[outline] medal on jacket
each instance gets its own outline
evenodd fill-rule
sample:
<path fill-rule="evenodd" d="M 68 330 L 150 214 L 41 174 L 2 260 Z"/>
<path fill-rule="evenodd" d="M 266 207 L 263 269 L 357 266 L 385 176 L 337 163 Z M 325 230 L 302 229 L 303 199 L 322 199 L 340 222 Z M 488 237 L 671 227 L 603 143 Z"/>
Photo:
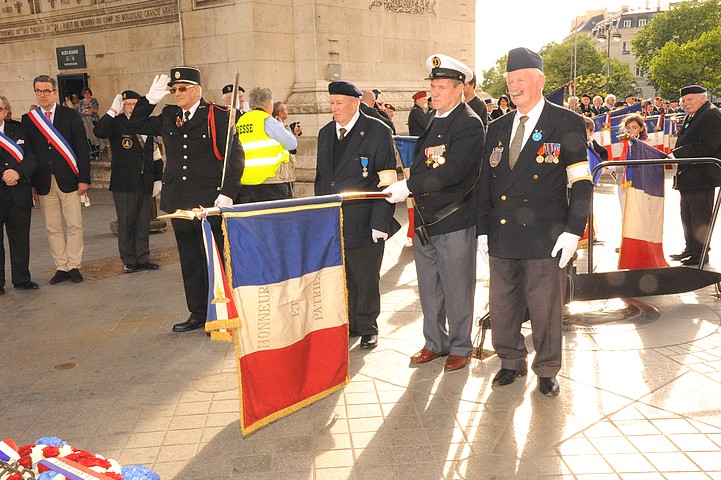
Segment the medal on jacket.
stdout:
<path fill-rule="evenodd" d="M 493 148 L 489 159 L 489 163 L 491 167 L 497 167 L 501 160 L 504 148 L 499 140 L 499 145 Z"/>
<path fill-rule="evenodd" d="M 176 127 L 181 128 L 184 123 L 184 122 L 181 116 L 176 116 Z"/>
<path fill-rule="evenodd" d="M 546 158 L 546 162 L 551 163 L 558 164 L 560 155 L 560 143 L 547 143 L 546 146 L 546 150 L 548 154 Z"/>
<path fill-rule="evenodd" d="M 360 158 L 360 162 L 363 169 L 362 176 L 364 177 L 368 177 L 368 167 L 369 161 L 368 157 L 362 156 Z"/>
<path fill-rule="evenodd" d="M 427 158 L 426 163 L 427 168 L 437 168 L 445 163 L 445 159 L 443 155 L 446 149 L 446 145 L 437 145 L 439 146 L 427 147 L 425 150 L 425 154 Z"/>
<path fill-rule="evenodd" d="M 128 137 L 124 137 L 121 142 L 121 146 L 122 145 L 124 149 L 131 149 L 133 145 L 133 143 L 132 139 Z"/>
<path fill-rule="evenodd" d="M 546 144 L 542 144 L 539 148 L 537 153 L 536 162 L 540 164 L 544 162 L 545 148 Z"/>

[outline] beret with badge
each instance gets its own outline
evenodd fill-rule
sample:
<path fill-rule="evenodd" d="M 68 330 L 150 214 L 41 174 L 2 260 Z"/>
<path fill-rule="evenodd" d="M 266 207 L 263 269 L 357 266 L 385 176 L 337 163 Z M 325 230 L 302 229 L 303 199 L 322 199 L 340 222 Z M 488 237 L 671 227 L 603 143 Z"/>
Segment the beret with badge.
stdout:
<path fill-rule="evenodd" d="M 122 99 L 125 100 L 135 99 L 137 100 L 141 98 L 141 95 L 136 92 L 132 90 L 126 90 L 122 92 Z"/>
<path fill-rule="evenodd" d="M 328 91 L 330 95 L 343 95 L 353 97 L 362 97 L 362 92 L 356 85 L 351 82 L 345 81 L 335 81 L 329 83 L 328 87 Z"/>
<path fill-rule="evenodd" d="M 171 86 L 176 83 L 185 83 L 197 85 L 200 85 L 200 72 L 197 68 L 193 67 L 181 66 L 171 67 L 170 74 L 170 80 L 167 86 Z"/>
<path fill-rule="evenodd" d="M 233 85 L 231 84 L 227 84 L 229 85 L 225 85 L 222 89 L 222 94 L 232 93 Z M 239 85 L 238 87 L 238 91 L 245 93 L 245 91 L 243 87 Z"/>
<path fill-rule="evenodd" d="M 442 54 L 436 54 L 429 56 L 426 62 L 426 67 L 429 72 L 429 76 L 426 80 L 441 79 L 445 78 L 462 81 L 464 84 L 473 78 L 473 73 L 469 67 L 462 62 L 452 57 Z"/>

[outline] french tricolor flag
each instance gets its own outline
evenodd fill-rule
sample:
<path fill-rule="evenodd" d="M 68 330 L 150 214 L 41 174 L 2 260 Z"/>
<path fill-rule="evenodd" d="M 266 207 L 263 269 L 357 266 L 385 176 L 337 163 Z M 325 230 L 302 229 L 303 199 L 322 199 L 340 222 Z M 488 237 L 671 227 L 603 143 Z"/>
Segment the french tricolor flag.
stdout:
<path fill-rule="evenodd" d="M 19 459 L 18 448 L 14 441 L 6 439 L 7 440 L 0 441 L 0 461 L 9 462 L 13 462 Z"/>

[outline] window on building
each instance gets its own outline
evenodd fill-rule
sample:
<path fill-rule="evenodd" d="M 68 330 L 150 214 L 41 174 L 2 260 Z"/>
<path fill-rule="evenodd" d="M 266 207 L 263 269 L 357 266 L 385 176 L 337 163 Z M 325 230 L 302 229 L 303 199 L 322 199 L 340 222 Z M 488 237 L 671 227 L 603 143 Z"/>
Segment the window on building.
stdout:
<path fill-rule="evenodd" d="M 623 55 L 627 55 L 630 54 L 630 46 L 628 41 L 623 41 L 622 48 L 622 53 Z"/>
<path fill-rule="evenodd" d="M 640 67 L 636 66 L 634 70 L 635 73 L 635 77 L 640 77 L 642 75 Z"/>
<path fill-rule="evenodd" d="M 625 20 L 623 20 L 623 28 L 631 28 L 631 20 L 629 19 Z"/>
<path fill-rule="evenodd" d="M 648 20 L 644 18 L 640 18 L 638 22 L 638 27 L 642 27 L 646 25 L 647 21 Z"/>

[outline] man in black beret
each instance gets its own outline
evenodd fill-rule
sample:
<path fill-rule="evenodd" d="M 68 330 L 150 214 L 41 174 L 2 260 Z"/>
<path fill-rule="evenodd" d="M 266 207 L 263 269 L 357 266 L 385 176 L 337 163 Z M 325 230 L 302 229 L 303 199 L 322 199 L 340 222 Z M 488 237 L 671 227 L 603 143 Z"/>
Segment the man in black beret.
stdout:
<path fill-rule="evenodd" d="M 111 163 L 110 191 L 112 192 L 118 221 L 118 247 L 124 273 L 131 273 L 142 270 L 157 270 L 159 265 L 150 261 L 149 231 L 152 214 L 152 198 L 160 194 L 163 163 L 158 151 L 157 161 L 155 157 L 157 146 L 152 137 L 128 133 L 128 123 L 136 104 L 141 97 L 136 91 L 127 90 L 116 95 L 109 110 L 94 127 L 94 133 L 99 138 L 109 139 L 112 156 Z"/>
<path fill-rule="evenodd" d="M 315 195 L 323 195 L 354 191 L 372 192 L 388 185 L 396 179 L 396 163 L 391 131 L 384 123 L 359 111 L 361 92 L 352 82 L 338 81 L 329 83 L 330 109 L 334 119 L 320 129 L 318 136 L 317 163 L 315 182 Z M 378 340 L 377 318 L 380 312 L 380 270 L 384 249 L 384 242 L 401 227 L 393 218 L 394 208 L 382 199 L 344 202 L 342 206 L 346 281 L 348 296 L 349 334 L 361 337 L 360 347 L 369 349 L 377 346 Z"/>
<path fill-rule="evenodd" d="M 444 369 L 447 373 L 467 367 L 472 351 L 471 331 L 473 320 L 473 302 L 476 280 L 476 239 L 474 190 L 477 186 L 485 134 L 481 120 L 463 100 L 464 83 L 473 75 L 470 68 L 461 61 L 443 54 L 430 55 L 426 62 L 435 112 L 430 114 L 430 124 L 417 140 L 409 179 L 396 182 L 383 191 L 392 194 L 388 201 L 394 203 L 405 201 L 412 191 L 415 201 L 414 220 L 416 228 L 413 246 L 423 317 L 424 346 L 410 358 L 411 364 L 422 364 L 446 355 Z"/>
<path fill-rule="evenodd" d="M 593 107 L 591 104 L 592 97 L 588 94 L 583 94 L 581 98 L 581 102 L 579 106 L 580 111 L 581 115 L 588 117 L 592 117 L 594 115 L 593 111 Z"/>
<path fill-rule="evenodd" d="M 700 265 L 703 246 L 712 216 L 715 188 L 721 185 L 721 173 L 716 165 L 699 163 L 691 165 L 679 165 L 674 180 L 674 187 L 680 191 L 680 209 L 685 242 L 685 248 L 681 253 L 669 256 L 674 260 L 680 260 L 684 266 Z M 683 124 L 679 130 L 675 148 L 672 155 L 676 158 L 705 157 L 721 158 L 721 111 L 709 101 L 706 89 L 699 85 L 690 85 L 682 88 L 680 92 L 683 107 L 687 114 Z M 703 258 L 703 263 L 709 262 L 707 253 Z"/>
<path fill-rule="evenodd" d="M 162 179 L 161 209 L 169 213 L 179 209 L 187 210 L 201 206 L 227 207 L 232 204 L 240 189 L 240 179 L 243 173 L 244 157 L 237 135 L 231 135 L 230 151 L 225 162 L 228 121 L 228 109 L 203 100 L 199 69 L 182 66 L 170 68 L 170 77 L 164 74 L 156 75 L 147 94 L 138 100 L 128 125 L 129 133 L 163 136 L 166 164 Z M 201 222 L 171 219 L 179 254 L 187 304 L 191 318 L 172 327 L 174 332 L 184 332 L 204 327 L 207 313 L 208 280 Z M 224 240 L 220 215 L 208 217 L 221 254 Z M 166 105 L 158 116 L 151 116 L 153 109 L 169 93 L 174 96 L 176 105 Z"/>
<path fill-rule="evenodd" d="M 518 111 L 497 119 L 489 125 L 478 194 L 478 219 L 479 251 L 490 264 L 490 305 L 493 345 L 501 360 L 501 369 L 494 378 L 493 385 L 506 385 L 527 374 L 527 352 L 521 328 L 528 310 L 532 324 L 532 337 L 536 352 L 532 367 L 537 376 L 540 393 L 549 396 L 557 395 L 560 389 L 556 376 L 561 367 L 562 353 L 562 321 L 567 268 L 585 228 L 593 186 L 588 166 L 585 122 L 575 113 L 546 101 L 542 94 L 545 78 L 541 56 L 523 47 L 509 51 L 507 69 L 508 92 Z"/>
<path fill-rule="evenodd" d="M 246 112 L 245 108 L 245 102 L 244 97 L 245 91 L 243 87 L 239 85 L 237 91 L 237 118 Z M 223 103 L 226 107 L 230 107 L 232 104 L 232 95 L 233 85 L 229 83 L 222 88 L 223 99 Z"/>

